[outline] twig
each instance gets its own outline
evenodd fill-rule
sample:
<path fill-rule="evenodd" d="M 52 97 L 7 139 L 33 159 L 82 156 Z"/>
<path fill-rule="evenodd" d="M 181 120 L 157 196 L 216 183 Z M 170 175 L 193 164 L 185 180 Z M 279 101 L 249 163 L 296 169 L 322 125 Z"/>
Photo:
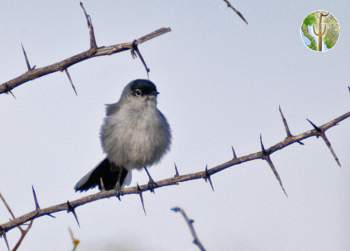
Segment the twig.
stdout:
<path fill-rule="evenodd" d="M 10 251 L 10 248 L 6 233 L 5 231 L 1 229 L 1 237 L 4 239 L 6 247 L 7 247 L 8 251 Z"/>
<path fill-rule="evenodd" d="M 31 220 L 28 226 L 24 229 L 20 226 L 20 225 L 16 227 L 20 230 L 21 234 L 20 238 L 19 239 L 13 248 L 12 251 L 14 251 L 18 250 L 18 249 L 22 243 L 27 234 L 30 230 L 32 226 L 33 222 L 33 220 Z M 0 198 L 3 203 L 10 214 L 13 220 L 17 219 L 16 218 L 12 210 L 2 194 L 0 192 Z M 6 235 L 3 236 L 8 250 L 10 250 L 9 244 L 8 241 L 6 237 Z"/>
<path fill-rule="evenodd" d="M 14 251 L 18 250 L 18 249 L 22 243 L 27 234 L 31 228 L 33 224 L 33 220 L 31 220 L 29 224 L 25 230 L 21 233 L 21 237 L 20 238 L 17 242 L 13 249 L 11 250 Z"/>
<path fill-rule="evenodd" d="M 191 234 L 193 238 L 193 243 L 198 247 L 200 251 L 206 251 L 206 250 L 203 245 L 200 241 L 195 230 L 193 225 L 194 221 L 194 220 L 189 218 L 186 213 L 183 209 L 178 207 L 174 207 L 174 208 L 170 209 L 175 212 L 180 212 L 185 220 L 190 230 Z"/>
<path fill-rule="evenodd" d="M 150 190 L 149 184 L 143 184 L 145 185 L 123 188 L 119 191 L 113 190 L 104 191 L 82 197 L 78 199 L 70 201 L 69 203 L 63 203 L 51 206 L 30 212 L 0 225 L 0 227 L 5 233 L 14 228 L 20 226 L 37 218 L 50 215 L 57 212 L 66 211 L 70 208 L 75 208 L 91 202 L 107 198 L 132 194 L 140 195 L 143 204 L 143 200 L 142 193 Z M 167 186 L 176 185 L 182 182 L 186 182 L 191 180 L 204 179 L 208 177 L 208 175 L 213 175 L 226 169 L 240 164 L 241 163 L 247 162 L 259 159 L 264 159 L 264 153 L 260 151 L 229 160 L 223 163 L 207 169 L 206 170 L 187 174 L 175 176 L 158 181 L 156 189 Z M 264 150 L 271 155 L 276 152 L 287 147 L 292 144 L 305 140 L 309 138 L 319 136 L 319 131 L 315 129 L 311 129 L 291 137 L 288 137 Z M 324 132 L 350 117 L 350 112 L 347 112 L 318 127 L 318 128 Z"/>
<path fill-rule="evenodd" d="M 69 81 L 74 92 L 76 96 L 78 96 L 76 88 L 73 82 L 69 72 L 68 69 L 66 69 L 64 70 Z"/>
<path fill-rule="evenodd" d="M 16 218 L 12 210 L 7 202 L 1 193 L 0 194 L 0 198 L 7 210 L 10 214 L 12 218 L 13 219 L 15 219 Z"/>
<path fill-rule="evenodd" d="M 227 7 L 233 10 L 248 26 L 248 22 L 240 11 L 233 6 L 228 0 L 223 0 L 227 5 Z"/>

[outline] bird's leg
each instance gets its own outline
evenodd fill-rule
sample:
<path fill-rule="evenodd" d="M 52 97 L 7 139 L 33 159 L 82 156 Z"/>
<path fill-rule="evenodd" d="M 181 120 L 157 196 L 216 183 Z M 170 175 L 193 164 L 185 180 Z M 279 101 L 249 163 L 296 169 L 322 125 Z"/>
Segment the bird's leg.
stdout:
<path fill-rule="evenodd" d="M 115 185 L 115 189 L 118 195 L 119 194 L 120 194 L 121 189 L 122 185 L 121 183 L 122 171 L 118 172 L 117 180 Z"/>
<path fill-rule="evenodd" d="M 101 191 L 105 191 L 105 188 L 102 177 L 100 179 L 100 189 Z"/>
<path fill-rule="evenodd" d="M 154 181 L 149 172 L 147 168 L 145 166 L 144 168 L 149 179 L 148 186 L 151 192 L 154 192 L 154 188 L 157 188 L 158 186 L 158 184 Z"/>

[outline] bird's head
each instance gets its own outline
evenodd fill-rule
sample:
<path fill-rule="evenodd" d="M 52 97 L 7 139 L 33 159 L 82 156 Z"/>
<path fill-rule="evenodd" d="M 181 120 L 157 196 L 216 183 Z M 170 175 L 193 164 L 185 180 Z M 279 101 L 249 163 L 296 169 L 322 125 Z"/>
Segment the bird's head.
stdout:
<path fill-rule="evenodd" d="M 152 104 L 156 104 L 158 92 L 155 84 L 149 80 L 143 79 L 138 79 L 131 81 L 124 89 L 122 96 L 122 98 L 126 98 L 126 99 L 135 101 L 136 102 L 143 102 Z"/>

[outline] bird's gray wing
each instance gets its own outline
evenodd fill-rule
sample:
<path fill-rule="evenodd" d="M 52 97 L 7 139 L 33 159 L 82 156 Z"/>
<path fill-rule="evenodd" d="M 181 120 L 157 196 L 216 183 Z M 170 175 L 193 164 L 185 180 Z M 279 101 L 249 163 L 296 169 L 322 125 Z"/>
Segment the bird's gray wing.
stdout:
<path fill-rule="evenodd" d="M 106 104 L 106 115 L 109 116 L 113 114 L 118 111 L 120 107 L 119 102 L 111 104 Z"/>

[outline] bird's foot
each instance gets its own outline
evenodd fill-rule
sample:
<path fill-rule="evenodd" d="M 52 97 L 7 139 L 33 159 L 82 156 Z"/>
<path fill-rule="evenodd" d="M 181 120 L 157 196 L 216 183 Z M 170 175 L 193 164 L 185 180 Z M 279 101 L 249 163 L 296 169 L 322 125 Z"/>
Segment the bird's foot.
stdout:
<path fill-rule="evenodd" d="M 121 184 L 120 186 L 119 182 L 117 182 L 114 188 L 116 193 L 116 198 L 117 196 L 118 200 L 121 200 Z"/>
<path fill-rule="evenodd" d="M 100 191 L 103 192 L 105 191 L 105 188 L 104 183 L 102 178 L 100 178 L 100 182 L 99 187 Z"/>

